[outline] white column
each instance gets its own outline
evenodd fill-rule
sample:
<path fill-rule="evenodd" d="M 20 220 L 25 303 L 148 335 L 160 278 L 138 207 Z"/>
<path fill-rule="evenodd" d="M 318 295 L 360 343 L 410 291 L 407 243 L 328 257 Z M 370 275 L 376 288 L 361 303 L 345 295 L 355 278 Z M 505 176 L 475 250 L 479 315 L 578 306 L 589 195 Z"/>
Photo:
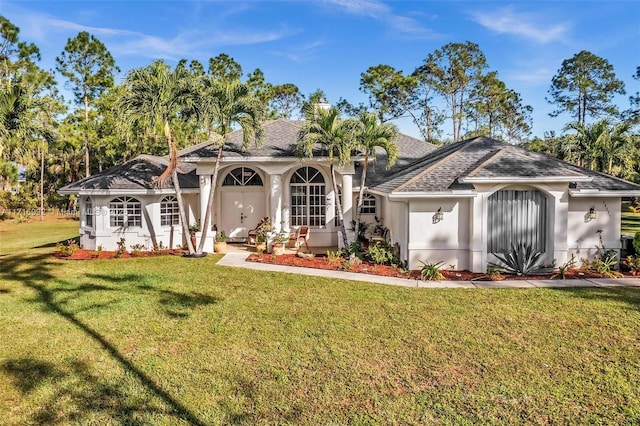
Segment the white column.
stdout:
<path fill-rule="evenodd" d="M 552 196 L 547 199 L 547 203 L 553 203 L 553 208 L 550 209 L 553 214 L 549 221 L 549 225 L 547 231 L 547 249 L 550 241 L 553 241 L 552 256 L 551 260 L 555 259 L 558 265 L 564 264 L 568 258 L 568 217 L 568 205 L 569 198 L 568 189 L 561 191 L 551 191 L 548 193 Z"/>
<path fill-rule="evenodd" d="M 210 189 L 211 189 L 212 177 L 211 175 L 204 174 L 199 176 L 199 180 L 200 194 L 199 198 L 200 208 L 200 223 L 202 227 L 204 224 L 207 206 Z M 210 220 L 210 226 L 212 223 Z"/>
<path fill-rule="evenodd" d="M 282 213 L 283 201 L 282 203 L 283 196 L 282 175 L 278 174 L 270 174 L 270 211 L 269 213 L 273 224 L 279 231 L 280 225 L 283 219 Z"/>
<path fill-rule="evenodd" d="M 351 222 L 353 218 L 352 210 L 353 204 L 353 197 L 352 174 L 342 174 L 342 209 L 346 227 L 349 227 Z"/>
<path fill-rule="evenodd" d="M 484 272 L 486 267 L 487 258 L 486 247 L 486 240 L 484 237 L 483 227 L 484 221 L 484 195 L 481 193 L 470 200 L 470 213 L 469 217 L 471 229 L 469 246 L 469 267 L 472 272 Z"/>

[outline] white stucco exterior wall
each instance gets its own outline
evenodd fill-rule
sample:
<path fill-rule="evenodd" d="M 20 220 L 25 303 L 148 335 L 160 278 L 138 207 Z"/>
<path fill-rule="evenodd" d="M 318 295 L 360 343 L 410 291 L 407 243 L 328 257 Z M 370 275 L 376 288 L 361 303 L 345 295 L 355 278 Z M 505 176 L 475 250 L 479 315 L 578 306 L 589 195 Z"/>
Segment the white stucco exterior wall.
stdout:
<path fill-rule="evenodd" d="M 419 269 L 421 265 L 420 261 L 433 263 L 442 261 L 445 268 L 452 264 L 457 269 L 470 269 L 470 263 L 469 241 L 471 228 L 469 219 L 470 215 L 469 203 L 467 199 L 435 199 L 413 200 L 409 201 L 409 240 L 408 245 L 410 269 Z M 436 220 L 436 214 L 440 208 L 442 212 L 442 220 Z"/>
<path fill-rule="evenodd" d="M 111 227 L 109 205 L 111 201 L 118 197 L 117 195 L 91 195 L 94 211 L 94 226 L 89 228 L 86 224 L 86 219 L 82 213 L 80 221 L 80 229 L 81 247 L 92 250 L 96 249 L 100 246 L 105 250 L 112 251 L 117 249 L 117 244 L 121 238 L 125 238 L 126 250 L 130 251 L 132 245 L 141 244 L 145 246 L 147 250 L 151 250 L 154 244 L 161 244 L 167 248 L 181 247 L 184 241 L 180 225 L 168 226 L 161 226 L 160 205 L 162 200 L 167 194 L 138 194 L 129 196 L 137 199 L 141 204 L 141 216 L 142 227 Z M 195 211 L 199 210 L 198 194 L 182 194 L 190 220 L 195 221 Z M 87 196 L 83 194 L 81 198 L 83 203 Z"/>
<path fill-rule="evenodd" d="M 621 247 L 620 238 L 621 208 L 621 198 L 571 198 L 568 205 L 568 214 L 567 241 L 569 257 L 574 254 L 579 266 L 580 258 L 593 259 L 600 245 L 600 234 L 602 237 L 602 243 L 607 250 L 611 249 L 619 251 Z M 597 214 L 595 219 L 589 220 L 587 214 L 592 206 Z M 601 230 L 601 234 L 596 231 Z"/>

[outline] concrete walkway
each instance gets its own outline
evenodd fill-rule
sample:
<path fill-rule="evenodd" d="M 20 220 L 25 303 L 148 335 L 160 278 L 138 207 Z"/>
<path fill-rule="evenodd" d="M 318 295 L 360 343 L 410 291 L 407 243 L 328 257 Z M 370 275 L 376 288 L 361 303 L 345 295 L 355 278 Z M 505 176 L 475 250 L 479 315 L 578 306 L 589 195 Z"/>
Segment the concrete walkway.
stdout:
<path fill-rule="evenodd" d="M 427 281 L 381 276 L 343 271 L 324 270 L 292 266 L 274 265 L 255 262 L 249 262 L 245 260 L 249 254 L 245 252 L 231 252 L 224 255 L 217 264 L 222 266 L 237 267 L 256 270 L 272 271 L 312 276 L 320 276 L 325 278 L 342 279 L 407 287 L 426 288 L 538 288 L 544 287 L 551 288 L 574 287 L 616 287 L 627 286 L 640 287 L 640 277 L 613 279 L 545 280 L 515 280 L 493 281 Z"/>

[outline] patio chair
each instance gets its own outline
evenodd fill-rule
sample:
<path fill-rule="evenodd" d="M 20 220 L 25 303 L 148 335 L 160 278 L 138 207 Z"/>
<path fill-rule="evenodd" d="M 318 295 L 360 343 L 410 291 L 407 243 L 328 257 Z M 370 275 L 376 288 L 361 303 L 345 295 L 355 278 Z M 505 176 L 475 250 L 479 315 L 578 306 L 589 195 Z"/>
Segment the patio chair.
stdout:
<path fill-rule="evenodd" d="M 309 250 L 308 241 L 310 230 L 308 226 L 299 226 L 295 231 L 290 234 L 289 243 L 289 247 L 294 247 L 297 251 L 301 245 L 304 244 L 308 252 Z"/>
<path fill-rule="evenodd" d="M 257 245 L 257 227 L 248 231 L 248 235 L 246 240 L 246 244 L 249 245 L 253 245 L 253 246 Z"/>

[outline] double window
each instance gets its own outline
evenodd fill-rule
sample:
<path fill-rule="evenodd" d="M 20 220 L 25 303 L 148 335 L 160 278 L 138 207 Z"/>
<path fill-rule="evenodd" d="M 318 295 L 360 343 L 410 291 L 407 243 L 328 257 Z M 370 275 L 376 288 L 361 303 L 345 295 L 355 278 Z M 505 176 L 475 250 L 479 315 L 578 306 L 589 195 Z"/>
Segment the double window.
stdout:
<path fill-rule="evenodd" d="M 320 171 L 312 167 L 301 167 L 293 175 L 290 182 L 291 210 L 291 226 L 302 226 L 323 227 L 326 222 L 326 190 L 325 181 Z"/>
<path fill-rule="evenodd" d="M 175 196 L 167 196 L 162 199 L 161 204 L 161 226 L 170 226 L 179 224 L 179 209 L 177 200 Z"/>
<path fill-rule="evenodd" d="M 123 196 L 125 197 L 119 197 L 112 200 L 109 205 L 110 217 L 110 227 L 142 227 L 141 202 L 135 198 Z"/>

